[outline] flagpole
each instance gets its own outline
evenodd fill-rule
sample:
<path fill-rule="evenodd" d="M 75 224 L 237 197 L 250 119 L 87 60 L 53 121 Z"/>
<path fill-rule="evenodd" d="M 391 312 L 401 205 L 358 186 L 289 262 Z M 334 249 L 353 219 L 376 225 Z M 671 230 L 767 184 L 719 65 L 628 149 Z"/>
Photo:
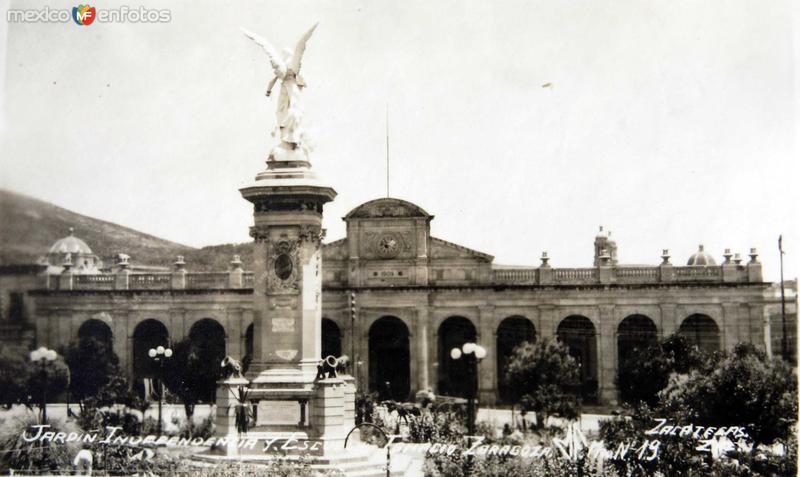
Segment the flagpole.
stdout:
<path fill-rule="evenodd" d="M 780 235 L 778 243 L 780 255 L 780 280 L 781 302 L 782 335 L 782 353 L 783 359 L 788 361 L 789 358 L 788 353 L 786 321 L 785 308 L 785 291 L 784 284 L 783 261 L 784 252 L 782 248 L 782 235 Z"/>
<path fill-rule="evenodd" d="M 388 103 L 387 101 L 385 112 L 385 124 L 386 132 L 385 130 L 386 142 L 385 140 L 386 146 L 386 198 L 390 197 L 390 174 L 389 167 L 390 169 L 389 148 L 389 118 Z"/>

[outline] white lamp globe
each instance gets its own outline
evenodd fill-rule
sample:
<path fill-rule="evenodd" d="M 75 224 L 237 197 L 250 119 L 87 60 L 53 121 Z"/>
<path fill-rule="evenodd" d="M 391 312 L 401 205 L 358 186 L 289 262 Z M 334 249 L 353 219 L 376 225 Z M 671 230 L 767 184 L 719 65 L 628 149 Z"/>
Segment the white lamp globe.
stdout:
<path fill-rule="evenodd" d="M 41 355 L 41 348 L 35 350 L 30 352 L 30 360 L 33 361 L 37 361 L 40 359 Z"/>
<path fill-rule="evenodd" d="M 476 358 L 481 359 L 485 358 L 487 352 L 485 348 L 479 345 L 475 347 L 475 354 Z"/>
<path fill-rule="evenodd" d="M 476 347 L 475 343 L 470 342 L 463 344 L 463 350 L 464 354 L 470 354 L 474 352 Z"/>
<path fill-rule="evenodd" d="M 45 358 L 49 361 L 54 361 L 57 357 L 57 353 L 53 350 L 48 350 L 45 356 Z"/>
<path fill-rule="evenodd" d="M 159 345 L 156 349 L 156 352 L 159 354 L 164 354 L 165 349 L 164 347 Z"/>
<path fill-rule="evenodd" d="M 155 357 L 157 353 L 156 349 L 151 348 L 148 352 L 148 355 L 152 358 L 154 358 Z"/>
<path fill-rule="evenodd" d="M 172 356 L 173 352 L 170 348 L 166 348 L 164 352 L 164 356 L 168 358 Z"/>
<path fill-rule="evenodd" d="M 453 348 L 450 353 L 451 358 L 455 360 L 460 358 L 462 355 L 462 353 L 460 349 L 458 348 Z"/>

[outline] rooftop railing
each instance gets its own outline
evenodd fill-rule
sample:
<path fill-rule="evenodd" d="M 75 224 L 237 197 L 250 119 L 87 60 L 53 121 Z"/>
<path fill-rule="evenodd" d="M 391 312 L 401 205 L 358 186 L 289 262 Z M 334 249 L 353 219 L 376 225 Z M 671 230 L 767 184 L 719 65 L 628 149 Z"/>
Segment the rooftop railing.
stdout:
<path fill-rule="evenodd" d="M 549 257 L 543 256 L 543 267 L 493 269 L 488 282 L 482 280 L 475 283 L 498 285 L 597 285 L 620 284 L 626 285 L 672 283 L 762 283 L 761 265 L 757 260 L 753 250 L 750 262 L 744 264 L 739 261 L 727 261 L 720 266 L 674 266 L 668 262 L 668 256 L 664 257 L 664 263 L 657 266 L 620 266 L 606 261 L 595 267 L 581 268 L 553 268 L 547 264 Z M 174 271 L 165 273 L 142 273 L 129 270 L 125 263 L 112 273 L 85 275 L 74 274 L 68 269 L 60 275 L 47 275 L 47 288 L 54 290 L 168 290 L 181 289 L 204 290 L 253 289 L 255 281 L 254 272 L 241 269 L 241 262 L 236 256 L 230 270 L 225 272 L 188 272 L 185 268 L 186 264 L 181 258 L 176 262 Z"/>
<path fill-rule="evenodd" d="M 712 283 L 744 283 L 761 281 L 760 263 L 746 265 L 734 264 L 718 266 L 685 266 L 675 267 L 670 264 L 658 266 L 601 266 L 590 268 L 565 268 L 537 267 L 514 269 L 493 269 L 492 274 L 492 283 L 499 285 L 574 285 L 597 284 L 641 284 L 705 282 Z"/>

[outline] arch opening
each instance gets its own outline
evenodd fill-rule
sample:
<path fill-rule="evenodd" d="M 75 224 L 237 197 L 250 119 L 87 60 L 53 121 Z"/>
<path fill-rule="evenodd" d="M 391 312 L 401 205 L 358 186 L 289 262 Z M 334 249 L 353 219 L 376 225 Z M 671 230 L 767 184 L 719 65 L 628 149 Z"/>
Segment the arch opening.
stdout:
<path fill-rule="evenodd" d="M 452 360 L 450 353 L 453 348 L 461 348 L 466 342 L 476 342 L 476 329 L 469 319 L 459 316 L 452 316 L 443 321 L 438 330 L 438 393 L 450 396 L 468 397 L 470 393 L 476 390 L 478 380 L 476 376 L 471 376 L 468 362 L 463 358 Z"/>
<path fill-rule="evenodd" d="M 197 383 L 198 395 L 201 401 L 214 402 L 216 393 L 216 383 L 221 377 L 221 363 L 226 354 L 226 340 L 224 327 L 216 320 L 209 318 L 204 318 L 195 323 L 190 329 L 188 336 L 191 346 L 189 360 L 196 360 L 194 364 L 205 366 L 212 366 L 211 372 L 202 375 L 203 379 Z"/>
<path fill-rule="evenodd" d="M 113 332 L 106 322 L 93 318 L 82 323 L 78 330 L 78 338 L 80 342 L 88 339 L 93 339 L 110 349 L 113 347 Z"/>
<path fill-rule="evenodd" d="M 621 368 L 627 365 L 632 356 L 637 349 L 643 349 L 655 344 L 658 342 L 658 335 L 657 328 L 653 320 L 644 315 L 638 314 L 634 314 L 625 318 L 618 326 L 617 341 L 619 367 Z"/>
<path fill-rule="evenodd" d="M 139 396 L 144 397 L 147 390 L 150 386 L 145 386 L 145 380 L 151 380 L 157 377 L 158 371 L 157 363 L 153 359 L 148 356 L 149 349 L 160 346 L 169 347 L 169 333 L 166 327 L 161 321 L 154 319 L 147 319 L 136 325 L 133 335 L 133 353 L 134 387 Z"/>
<path fill-rule="evenodd" d="M 321 350 L 321 359 L 331 355 L 338 357 L 342 355 L 342 336 L 338 325 L 333 320 L 326 318 L 322 318 L 322 328 L 321 333 L 322 337 Z"/>
<path fill-rule="evenodd" d="M 536 338 L 535 328 L 532 322 L 527 318 L 520 316 L 513 316 L 504 319 L 498 327 L 496 348 L 497 358 L 497 372 L 498 394 L 500 402 L 507 403 L 511 403 L 509 386 L 504 379 L 505 373 L 510 359 L 515 348 L 524 342 L 535 342 Z"/>
<path fill-rule="evenodd" d="M 589 318 L 579 315 L 572 315 L 563 319 L 558 326 L 557 339 L 567 346 L 569 354 L 577 361 L 580 367 L 580 394 L 584 401 L 591 402 L 597 402 L 598 394 L 597 351 L 597 341 L 595 327 Z"/>
<path fill-rule="evenodd" d="M 406 400 L 410 393 L 410 365 L 409 330 L 403 321 L 393 316 L 384 316 L 373 323 L 369 330 L 368 355 L 369 390 L 378 393 L 379 399 L 402 401 Z"/>
<path fill-rule="evenodd" d="M 714 320 L 710 316 L 702 314 L 693 314 L 683 320 L 679 329 L 678 334 L 685 337 L 689 342 L 704 351 L 709 352 L 719 351 L 721 348 L 719 328 Z"/>

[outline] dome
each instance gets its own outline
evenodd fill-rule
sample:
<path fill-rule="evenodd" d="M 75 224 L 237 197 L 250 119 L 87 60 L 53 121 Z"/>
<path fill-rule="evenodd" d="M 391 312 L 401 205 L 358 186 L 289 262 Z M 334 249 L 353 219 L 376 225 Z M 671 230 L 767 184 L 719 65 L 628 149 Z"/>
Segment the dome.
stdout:
<path fill-rule="evenodd" d="M 698 251 L 689 258 L 687 265 L 692 266 L 715 266 L 716 263 L 712 256 L 704 251 L 704 245 L 699 245 Z"/>
<path fill-rule="evenodd" d="M 64 254 L 68 253 L 73 254 L 83 254 L 90 255 L 93 253 L 89 246 L 82 240 L 73 235 L 73 229 L 69 228 L 70 232 L 68 236 L 58 240 L 54 243 L 50 249 L 49 254 Z"/>

